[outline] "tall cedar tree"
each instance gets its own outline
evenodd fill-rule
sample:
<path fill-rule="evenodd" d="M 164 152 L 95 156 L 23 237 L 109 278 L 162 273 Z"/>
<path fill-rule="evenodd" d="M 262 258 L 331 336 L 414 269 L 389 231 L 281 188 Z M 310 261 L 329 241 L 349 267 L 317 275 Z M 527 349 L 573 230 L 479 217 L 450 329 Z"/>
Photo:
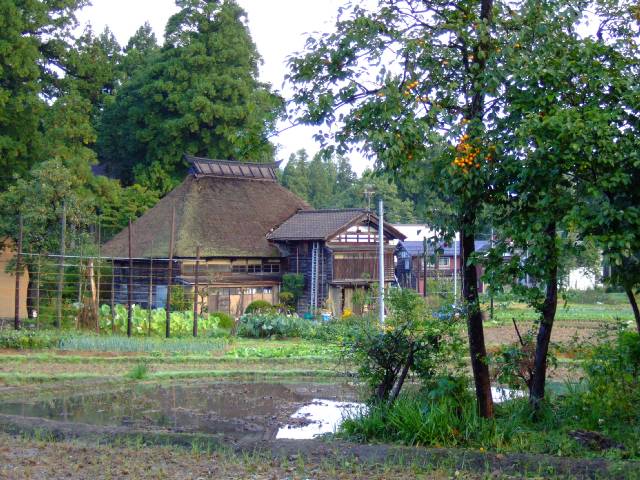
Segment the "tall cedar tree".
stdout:
<path fill-rule="evenodd" d="M 41 157 L 42 138 L 41 119 L 47 106 L 45 99 L 55 94 L 55 84 L 60 75 L 56 67 L 64 63 L 63 58 L 71 38 L 70 30 L 76 25 L 75 11 L 88 2 L 81 0 L 19 1 L 13 0 L 0 0 L 0 59 L 0 171 L 0 187 L 4 188 L 13 181 L 13 174 L 25 174 Z"/>
<path fill-rule="evenodd" d="M 165 193 L 184 177 L 187 167 L 183 154 L 225 159 L 272 161 L 275 149 L 268 139 L 283 105 L 281 99 L 270 91 L 270 87 L 257 81 L 260 58 L 247 28 L 245 12 L 233 1 L 181 0 L 176 2 L 180 9 L 167 23 L 165 44 L 157 53 L 152 50 L 147 63 L 134 72 L 118 93 L 113 104 L 105 112 L 100 130 L 100 158 L 124 182 L 138 182 Z"/>

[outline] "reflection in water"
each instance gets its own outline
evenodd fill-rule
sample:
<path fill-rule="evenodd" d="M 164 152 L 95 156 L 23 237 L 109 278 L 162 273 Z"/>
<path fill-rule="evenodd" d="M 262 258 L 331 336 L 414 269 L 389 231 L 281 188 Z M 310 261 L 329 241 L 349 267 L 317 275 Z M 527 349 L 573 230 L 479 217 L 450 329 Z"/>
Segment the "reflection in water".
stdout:
<path fill-rule="evenodd" d="M 234 437 L 273 438 L 281 426 L 288 423 L 292 415 L 302 406 L 320 398 L 336 401 L 350 401 L 356 398 L 353 388 L 343 384 L 232 382 L 209 382 L 185 384 L 136 384 L 112 391 L 73 395 L 47 400 L 27 399 L 23 402 L 0 403 L 0 413 L 79 423 L 108 426 L 122 426 L 139 430 L 161 430 L 175 432 L 222 434 Z"/>
<path fill-rule="evenodd" d="M 342 402 L 318 399 L 314 399 L 313 402 L 298 409 L 292 416 L 293 422 L 279 429 L 275 438 L 282 439 L 309 439 L 322 434 L 335 432 L 344 419 L 351 416 L 355 416 L 364 412 L 366 408 L 363 403 Z"/>
<path fill-rule="evenodd" d="M 501 403 L 512 399 L 524 397 L 526 393 L 520 390 L 515 390 L 504 387 L 491 387 L 492 398 L 495 403 Z"/>
<path fill-rule="evenodd" d="M 96 425 L 121 426 L 139 430 L 159 430 L 177 432 L 220 434 L 233 439 L 245 438 L 268 439 L 276 438 L 307 439 L 336 430 L 344 418 L 362 413 L 366 407 L 353 401 L 357 399 L 353 386 L 337 383 L 329 384 L 307 383 L 200 382 L 183 384 L 133 384 L 114 391 L 70 395 L 49 400 L 28 399 L 18 402 L 0 404 L 0 413 Z M 525 392 L 499 387 L 492 387 L 492 396 L 496 403 L 523 396 Z"/>

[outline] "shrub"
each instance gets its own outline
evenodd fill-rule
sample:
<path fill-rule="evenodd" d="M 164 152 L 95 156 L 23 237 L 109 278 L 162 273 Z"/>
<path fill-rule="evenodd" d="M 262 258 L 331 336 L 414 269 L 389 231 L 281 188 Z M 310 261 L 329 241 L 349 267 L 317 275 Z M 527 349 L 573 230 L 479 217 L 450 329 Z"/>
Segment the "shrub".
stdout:
<path fill-rule="evenodd" d="M 295 302 L 295 296 L 293 293 L 286 291 L 282 291 L 279 296 L 280 302 L 282 305 L 290 307 L 294 306 Z"/>
<path fill-rule="evenodd" d="M 235 325 L 235 321 L 233 317 L 226 313 L 222 312 L 215 312 L 210 315 L 211 319 L 217 320 L 217 324 L 218 328 L 225 329 L 232 329 Z"/>
<path fill-rule="evenodd" d="M 193 304 L 191 299 L 188 296 L 185 291 L 185 287 L 178 285 L 173 285 L 171 288 L 171 310 L 178 312 L 184 312 L 189 310 L 193 308 Z"/>
<path fill-rule="evenodd" d="M 245 310 L 244 314 L 250 314 L 260 312 L 266 312 L 273 311 L 274 307 L 268 301 L 262 300 L 255 300 L 248 305 Z"/>
<path fill-rule="evenodd" d="M 375 320 L 365 320 L 355 324 L 352 334 L 344 339 L 344 353 L 346 358 L 358 366 L 359 375 L 370 386 L 372 395 L 379 401 L 388 400 L 392 402 L 398 395 L 407 376 L 413 372 L 424 381 L 429 380 L 438 373 L 446 372 L 450 365 L 458 367 L 452 360 L 460 359 L 459 352 L 462 344 L 457 334 L 458 327 L 455 312 L 430 312 L 423 298 L 410 289 L 391 289 L 388 294 L 390 313 L 383 327 Z"/>
<path fill-rule="evenodd" d="M 618 333 L 617 337 L 604 342 L 597 346 L 584 363 L 584 371 L 586 375 L 586 388 L 577 390 L 567 399 L 572 401 L 572 407 L 580 413 L 589 428 L 597 429 L 600 423 L 630 422 L 637 425 L 640 421 L 637 406 L 640 402 L 640 334 L 633 332 L 622 331 Z"/>
<path fill-rule="evenodd" d="M 59 348 L 61 342 L 64 335 L 63 333 L 44 330 L 35 331 L 31 330 L 2 330 L 0 333 L 0 348 L 17 349 L 40 349 Z"/>
<path fill-rule="evenodd" d="M 282 290 L 280 299 L 282 303 L 286 303 L 282 298 L 282 293 L 288 292 L 293 295 L 290 305 L 295 306 L 296 302 L 302 295 L 304 291 L 304 275 L 302 274 L 287 273 L 283 275 L 282 280 Z"/>
<path fill-rule="evenodd" d="M 253 314 L 246 314 L 241 317 L 238 326 L 238 335 L 251 338 L 261 338 L 274 337 L 278 338 L 295 337 L 301 337 L 309 332 L 312 326 L 311 322 L 294 315 L 284 315 L 273 312 L 258 312 Z"/>

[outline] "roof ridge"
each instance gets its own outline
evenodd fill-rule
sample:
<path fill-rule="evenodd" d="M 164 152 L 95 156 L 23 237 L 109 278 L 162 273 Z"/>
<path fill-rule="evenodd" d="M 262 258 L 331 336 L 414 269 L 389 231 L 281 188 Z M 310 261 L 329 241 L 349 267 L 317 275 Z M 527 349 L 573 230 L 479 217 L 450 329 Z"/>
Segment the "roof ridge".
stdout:
<path fill-rule="evenodd" d="M 367 212 L 367 210 L 363 208 L 336 208 L 332 209 L 321 209 L 303 210 L 297 213 L 322 213 L 349 212 L 363 212 L 363 213 Z"/>
<path fill-rule="evenodd" d="M 282 163 L 281 161 L 271 162 L 253 162 L 241 160 L 228 160 L 214 159 L 192 155 L 185 154 L 184 157 L 186 160 L 192 163 L 196 161 L 198 162 L 213 163 L 217 163 L 235 165 L 239 164 L 246 165 L 256 166 L 271 167 L 278 167 Z"/>

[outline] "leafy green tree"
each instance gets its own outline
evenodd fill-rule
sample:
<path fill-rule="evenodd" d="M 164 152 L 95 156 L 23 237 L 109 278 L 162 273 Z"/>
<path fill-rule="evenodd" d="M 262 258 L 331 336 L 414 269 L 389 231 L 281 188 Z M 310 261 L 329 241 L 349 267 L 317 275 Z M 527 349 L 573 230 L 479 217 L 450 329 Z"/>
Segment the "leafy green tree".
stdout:
<path fill-rule="evenodd" d="M 558 300 L 558 285 L 569 258 L 583 255 L 585 242 L 597 241 L 598 234 L 629 241 L 630 235 L 609 219 L 607 209 L 593 208 L 608 195 L 603 190 L 615 185 L 620 187 L 633 178 L 633 170 L 622 160 L 633 148 L 629 131 L 637 114 L 637 101 L 631 102 L 627 92 L 637 90 L 635 76 L 629 66 L 636 63 L 620 48 L 625 38 L 618 25 L 606 35 L 610 41 L 603 34 L 609 22 L 618 23 L 615 16 L 606 16 L 596 37 L 582 36 L 576 32 L 586 3 L 546 2 L 542 4 L 528 4 L 518 12 L 517 19 L 526 19 L 536 28 L 519 30 L 514 36 L 514 48 L 505 67 L 504 107 L 491 130 L 496 150 L 492 217 L 509 243 L 503 243 L 493 257 L 495 270 L 507 272 L 503 280 L 517 281 L 526 275 L 536 280 L 534 286 L 514 285 L 515 289 L 540 313 L 529 385 L 531 405 L 537 409 L 544 398 L 548 351 Z M 511 262 L 504 266 L 500 254 L 505 248 L 511 251 Z M 623 212 L 633 219 L 633 207 Z"/>
<path fill-rule="evenodd" d="M 270 87 L 257 81 L 259 57 L 246 25 L 246 14 L 235 1 L 181 0 L 176 2 L 180 9 L 167 23 L 165 45 L 148 64 L 136 70 L 120 90 L 114 102 L 105 113 L 101 127 L 100 157 L 118 177 L 129 183 L 136 181 L 163 193 L 169 191 L 185 174 L 187 165 L 183 157 L 184 153 L 215 158 L 261 161 L 273 159 L 274 148 L 267 138 L 273 130 L 282 105 L 281 99 L 270 91 Z"/>
<path fill-rule="evenodd" d="M 499 110 L 496 104 L 501 67 L 495 52 L 510 40 L 502 24 L 512 20 L 505 7 L 494 5 L 493 0 L 469 1 L 380 1 L 370 11 L 358 6 L 342 10 L 335 32 L 320 38 L 309 39 L 305 55 L 290 60 L 290 79 L 295 87 L 294 103 L 298 109 L 296 115 L 306 124 L 334 127 L 338 151 L 346 151 L 350 145 L 362 144 L 362 149 L 388 170 L 399 172 L 410 170 L 413 165 L 420 165 L 423 177 L 432 191 L 441 192 L 454 216 L 440 221 L 448 233 L 460 231 L 462 240 L 463 290 L 468 327 L 471 359 L 480 414 L 489 417 L 494 415 L 478 294 L 478 278 L 472 262 L 478 218 L 488 191 L 490 169 L 483 168 L 479 161 L 488 155 L 484 123 Z"/>
<path fill-rule="evenodd" d="M 62 59 L 70 41 L 70 28 L 76 25 L 75 10 L 86 4 L 86 0 L 60 0 L 43 2 L 2 0 L 0 4 L 0 15 L 2 26 L 0 32 L 0 81 L 0 164 L 3 174 L 0 180 L 0 186 L 5 189 L 13 180 L 13 174 L 25 174 L 38 160 L 42 143 L 41 132 L 41 118 L 47 107 L 45 99 L 55 93 L 55 82 L 61 77 L 56 67 L 63 63 Z"/>

